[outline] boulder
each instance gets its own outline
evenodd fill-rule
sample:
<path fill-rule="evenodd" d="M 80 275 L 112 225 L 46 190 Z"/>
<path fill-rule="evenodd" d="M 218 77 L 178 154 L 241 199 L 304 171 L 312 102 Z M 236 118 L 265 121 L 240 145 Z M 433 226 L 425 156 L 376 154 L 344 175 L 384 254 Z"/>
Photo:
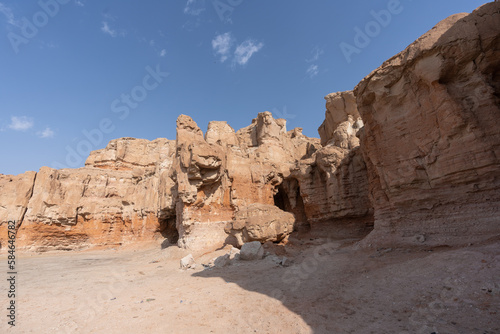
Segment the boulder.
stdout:
<path fill-rule="evenodd" d="M 226 233 L 234 236 L 237 241 L 237 245 L 241 247 L 245 243 L 253 241 L 257 241 L 264 243 L 268 241 L 279 242 L 293 231 L 295 220 L 294 215 L 288 212 L 283 211 L 276 206 L 257 203 L 255 203 L 241 208 L 236 212 L 234 221 L 230 222 L 226 228 Z"/>
<path fill-rule="evenodd" d="M 253 241 L 253 242 L 246 243 L 241 247 L 240 258 L 242 260 L 249 261 L 262 259 L 264 255 L 264 248 L 263 248 L 261 243 L 257 241 Z"/>

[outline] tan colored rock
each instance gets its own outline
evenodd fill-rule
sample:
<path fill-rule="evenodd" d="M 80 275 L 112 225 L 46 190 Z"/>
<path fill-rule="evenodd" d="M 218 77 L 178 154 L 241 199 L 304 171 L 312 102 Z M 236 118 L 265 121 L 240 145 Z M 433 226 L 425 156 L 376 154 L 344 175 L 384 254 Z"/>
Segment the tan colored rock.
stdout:
<path fill-rule="evenodd" d="M 179 233 L 179 246 L 197 251 L 211 250 L 223 246 L 227 236 L 224 232 L 224 225 L 233 218 L 233 209 L 230 205 L 227 185 L 228 181 L 225 173 L 225 156 L 223 148 L 218 144 L 208 144 L 204 138 L 203 133 L 190 117 L 181 114 L 177 121 L 177 137 L 176 142 L 177 150 L 174 168 L 175 170 L 178 192 L 178 197 L 176 205 L 177 229 Z M 211 136 L 216 134 L 212 132 Z"/>
<path fill-rule="evenodd" d="M 177 140 L 158 139 L 154 141 L 126 138 L 111 141 L 105 149 L 92 152 L 84 168 L 57 170 L 42 168 L 38 174 L 19 236 L 19 244 L 25 249 L 38 250 L 69 249 L 130 244 L 152 240 L 160 235 L 167 239 L 166 245 L 176 244 L 195 253 L 210 251 L 230 243 L 241 246 L 246 241 L 280 241 L 296 229 L 309 229 L 312 223 L 329 222 L 343 215 L 353 216 L 366 214 L 367 209 L 355 201 L 359 198 L 350 195 L 358 189 L 350 184 L 357 170 L 366 171 L 354 163 L 350 149 L 356 145 L 352 124 L 345 128 L 342 123 L 338 125 L 339 133 L 348 135 L 338 143 L 346 148 L 328 146 L 322 149 L 318 139 L 305 137 L 300 128 L 286 132 L 286 120 L 275 120 L 269 112 L 259 114 L 248 127 L 236 132 L 225 122 L 211 122 L 205 135 L 190 117 L 182 115 L 177 119 Z M 224 229 L 235 224 L 240 227 Z M 314 201 L 319 198 L 323 201 L 319 204 Z"/>
<path fill-rule="evenodd" d="M 237 146 L 239 145 L 237 136 L 234 129 L 225 122 L 219 121 L 212 121 L 209 122 L 207 131 L 205 137 L 207 143 L 212 144 L 216 144 L 220 145 L 224 147 L 229 146 Z"/>
<path fill-rule="evenodd" d="M 124 170 L 133 170 L 139 168 L 141 169 L 148 168 L 154 172 L 157 168 L 158 164 L 166 160 L 171 162 L 171 157 L 175 150 L 175 142 L 164 138 L 160 138 L 153 141 L 143 139 L 127 138 L 122 138 L 110 141 L 106 148 L 91 152 L 85 164 L 88 167 L 93 167 L 105 169 Z M 171 166 L 162 166 L 162 168 L 167 168 Z"/>
<path fill-rule="evenodd" d="M 268 241 L 276 242 L 280 241 L 292 232 L 293 232 L 295 220 L 294 214 L 280 210 L 277 206 L 258 203 L 256 203 L 240 208 L 235 214 L 235 219 L 226 226 L 226 232 L 235 238 L 238 246 L 240 247 L 245 243 L 259 240 L 262 244 Z"/>
<path fill-rule="evenodd" d="M 356 99 L 352 91 L 332 93 L 325 97 L 326 105 L 325 120 L 319 128 L 318 130 L 321 140 L 321 145 L 326 146 L 330 140 L 334 140 L 334 145 L 346 148 L 353 148 L 360 145 L 357 143 L 349 143 L 349 139 L 353 137 L 355 138 L 356 131 L 360 129 L 363 125 L 357 108 Z M 344 124 L 341 129 L 338 127 L 342 124 Z"/>
<path fill-rule="evenodd" d="M 9 221 L 15 222 L 15 227 L 18 228 L 21 224 L 24 218 L 28 205 L 30 199 L 32 195 L 36 174 L 35 172 L 27 172 L 16 176 L 0 174 L 0 244 L 1 248 L 7 246 L 6 242 L 9 240 L 8 233 Z"/>
<path fill-rule="evenodd" d="M 41 251 L 48 250 L 77 249 L 100 245 L 118 245 L 147 240 L 154 240 L 155 234 L 160 232 L 160 226 L 157 216 L 158 194 L 153 190 L 157 181 L 154 177 L 138 176 L 131 171 L 119 171 L 88 168 L 55 170 L 44 166 L 38 173 L 29 206 L 18 234 L 18 247 L 27 249 Z"/>
<path fill-rule="evenodd" d="M 500 128 L 498 124 L 500 87 L 498 77 L 500 70 L 500 2 L 485 4 L 471 14 L 458 14 L 445 19 L 399 54 L 390 59 L 360 82 L 355 91 L 359 111 L 365 123 L 361 138 L 361 145 L 367 166 L 370 182 L 370 194 L 375 211 L 375 229 L 365 241 L 365 245 L 454 245 L 482 241 L 500 234 Z"/>
<path fill-rule="evenodd" d="M 264 205 L 275 209 L 267 211 L 267 221 L 271 226 L 260 225 L 261 231 L 250 228 L 253 240 L 278 240 L 292 232 L 294 227 L 289 228 L 289 219 L 294 217 L 275 207 L 275 196 L 278 191 L 278 187 L 289 176 L 297 161 L 310 156 L 319 146 L 319 140 L 308 138 L 301 133 L 301 128 L 287 132 L 285 120 L 275 120 L 269 112 L 264 112 L 252 121 L 251 125 L 236 132 L 224 122 L 211 122 L 204 140 L 201 132 L 194 121 L 186 116 L 181 116 L 177 130 L 177 153 L 179 164 L 177 172 L 177 181 L 179 192 L 179 198 L 177 206 L 177 226 L 180 236 L 179 245 L 194 251 L 201 251 L 220 247 L 227 243 L 242 245 L 235 238 L 236 233 L 241 236 L 241 232 L 225 233 L 224 226 L 232 224 L 236 215 L 246 210 L 249 205 Z M 206 161 L 210 156 L 213 163 L 212 173 L 199 173 L 194 179 L 190 170 L 207 169 L 207 165 L 199 166 L 197 160 Z M 206 183 L 203 175 L 218 175 L 213 180 L 208 178 Z M 286 217 L 285 221 L 277 223 L 278 220 Z M 246 236 L 249 230 L 245 229 Z"/>

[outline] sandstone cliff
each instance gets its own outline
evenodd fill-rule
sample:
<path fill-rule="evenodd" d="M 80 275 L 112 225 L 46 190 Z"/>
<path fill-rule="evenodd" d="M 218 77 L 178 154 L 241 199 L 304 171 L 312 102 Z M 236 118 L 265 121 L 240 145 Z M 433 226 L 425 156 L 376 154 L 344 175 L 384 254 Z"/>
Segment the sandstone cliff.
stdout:
<path fill-rule="evenodd" d="M 169 170 L 175 149 L 175 143 L 162 139 L 151 141 L 126 138 L 112 141 L 105 149 L 93 152 L 88 159 L 85 168 L 56 170 L 44 166 L 36 175 L 36 181 L 30 185 L 33 189 L 26 201 L 26 215 L 18 220 L 21 226 L 18 232 L 18 247 L 35 250 L 65 250 L 85 248 L 95 246 L 107 246 L 122 245 L 140 241 L 149 241 L 167 228 L 167 220 L 160 209 L 173 208 L 174 203 L 165 170 Z"/>
<path fill-rule="evenodd" d="M 377 245 L 413 244 L 450 245 L 469 243 L 498 236 L 500 229 L 500 127 L 498 123 L 500 104 L 500 3 L 485 4 L 471 14 L 458 14 L 445 19 L 399 54 L 389 60 L 359 83 L 355 90 L 358 108 L 365 124 L 361 138 L 361 145 L 370 178 L 370 194 L 375 211 L 375 230 L 363 243 Z"/>
<path fill-rule="evenodd" d="M 8 219 L 15 219 L 20 226 L 18 233 L 18 248 L 41 251 L 56 249 L 79 249 L 88 247 L 125 245 L 167 237 L 169 243 L 200 252 L 218 248 L 228 243 L 239 246 L 248 241 L 279 242 L 294 230 L 307 232 L 326 225 L 344 235 L 353 217 L 371 217 L 367 193 L 366 169 L 357 149 L 359 145 L 350 118 L 338 125 L 340 135 L 326 147 L 321 147 L 319 140 L 304 136 L 299 128 L 287 132 L 285 120 L 273 118 L 270 112 L 259 113 L 250 125 L 236 132 L 225 122 L 211 121 L 205 135 L 190 117 L 181 114 L 177 121 L 177 140 L 158 139 L 153 141 L 125 138 L 111 141 L 106 148 L 91 153 L 84 168 L 57 170 L 44 167 L 37 173 L 32 172 L 15 177 L 4 176 L 1 184 L 5 209 L 1 226 L 6 228 Z M 370 218 L 347 234 L 361 235 L 370 225 Z M 7 195 L 13 191 L 19 196 L 15 200 Z M 339 218 L 348 218 L 348 222 L 334 220 Z"/>

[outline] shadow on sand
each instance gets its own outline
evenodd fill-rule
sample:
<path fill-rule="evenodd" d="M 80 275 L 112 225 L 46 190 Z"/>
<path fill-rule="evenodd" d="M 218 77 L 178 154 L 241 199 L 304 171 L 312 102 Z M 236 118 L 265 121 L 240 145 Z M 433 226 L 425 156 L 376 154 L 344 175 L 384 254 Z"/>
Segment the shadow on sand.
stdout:
<path fill-rule="evenodd" d="M 301 248 L 292 249 L 286 256 L 294 258 L 289 265 L 281 265 L 275 256 L 270 255 L 259 261 L 236 261 L 224 268 L 215 268 L 192 274 L 196 277 L 220 277 L 228 283 L 234 283 L 246 290 L 259 293 L 271 297 L 269 305 L 261 305 L 249 314 L 245 314 L 247 325 L 257 328 L 260 321 L 268 318 L 269 309 L 284 306 L 301 317 L 311 329 L 313 333 L 347 333 L 345 322 L 355 322 L 354 316 L 359 310 L 360 302 L 345 289 L 346 285 L 361 273 L 374 264 L 374 259 L 369 257 L 368 253 L 358 253 L 353 263 L 353 247 L 341 247 L 340 241 L 317 240 L 303 244 Z M 275 325 L 279 329 L 279 318 Z M 360 327 L 354 325 L 353 330 Z M 369 316 L 365 321 L 371 321 Z"/>

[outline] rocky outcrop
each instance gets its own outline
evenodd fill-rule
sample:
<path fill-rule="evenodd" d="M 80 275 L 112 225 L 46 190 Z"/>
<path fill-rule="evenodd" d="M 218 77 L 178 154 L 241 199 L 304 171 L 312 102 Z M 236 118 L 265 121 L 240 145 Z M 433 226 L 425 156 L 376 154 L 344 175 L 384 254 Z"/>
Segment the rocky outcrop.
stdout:
<path fill-rule="evenodd" d="M 7 247 L 6 242 L 8 239 L 8 232 L 9 222 L 13 222 L 18 229 L 23 220 L 28 207 L 28 204 L 33 192 L 33 188 L 36 176 L 36 172 L 27 172 L 16 176 L 8 175 L 4 175 L 0 174 L 0 247 Z"/>
<path fill-rule="evenodd" d="M 33 173 L 18 177 L 17 182 L 24 183 L 24 177 L 33 176 L 22 201 L 17 204 L 23 210 L 22 225 L 18 232 L 18 247 L 31 250 L 78 249 L 96 246 L 124 245 L 165 237 L 172 244 L 198 252 L 213 250 L 229 243 L 239 247 L 249 241 L 279 242 L 295 230 L 308 231 L 323 223 L 333 227 L 337 218 L 369 215 L 368 200 L 364 191 L 366 170 L 357 153 L 356 127 L 350 118 L 338 124 L 337 139 L 322 148 L 318 139 L 305 137 L 300 128 L 287 131 L 285 120 L 273 118 L 270 112 L 259 113 L 250 125 L 236 132 L 225 122 L 211 122 L 205 135 L 190 117 L 183 115 L 178 117 L 176 140 L 159 139 L 152 141 L 129 138 L 113 140 L 104 149 L 92 152 L 84 168 L 56 170 L 44 167 L 37 174 Z"/>
<path fill-rule="evenodd" d="M 110 141 L 106 148 L 91 152 L 84 166 L 103 169 L 124 170 L 145 169 L 154 172 L 159 168 L 164 169 L 170 168 L 171 164 L 171 156 L 175 149 L 175 142 L 164 138 L 160 138 L 153 141 L 143 139 L 127 138 L 123 138 Z"/>
<path fill-rule="evenodd" d="M 361 138 L 363 152 L 370 180 L 370 194 L 375 211 L 375 229 L 365 241 L 365 245 L 452 245 L 470 243 L 500 235 L 500 128 L 497 123 L 500 113 L 500 2 L 485 4 L 471 14 L 458 14 L 445 19 L 399 54 L 389 60 L 359 83 L 355 90 L 359 111 L 365 123 Z"/>
<path fill-rule="evenodd" d="M 222 246 L 227 236 L 224 231 L 224 225 L 233 218 L 233 209 L 230 204 L 229 197 L 228 181 L 225 171 L 225 154 L 221 145 L 207 143 L 201 130 L 189 116 L 181 115 L 177 120 L 177 135 L 176 142 L 177 150 L 172 172 L 177 184 L 178 197 L 176 203 L 177 229 L 180 237 L 178 241 L 179 246 L 197 251 L 208 250 Z"/>
<path fill-rule="evenodd" d="M 318 145 L 316 140 L 302 135 L 299 128 L 287 133 L 285 120 L 275 120 L 269 112 L 259 113 L 251 125 L 236 132 L 226 122 L 210 122 L 205 137 L 194 121 L 187 116 L 181 115 L 177 122 L 177 135 L 176 176 L 179 195 L 177 203 L 177 227 L 179 231 L 179 245 L 197 251 L 221 247 L 227 243 L 240 246 L 247 240 L 269 240 L 278 241 L 293 231 L 294 217 L 275 206 L 274 196 L 278 192 L 277 188 L 290 174 L 295 162 L 306 156 L 311 155 Z M 259 230 L 256 224 L 246 224 L 239 219 L 245 215 L 261 215 L 258 211 L 248 209 L 252 205 L 267 208 L 267 222 L 273 226 L 259 225 L 265 230 Z M 285 221 L 272 225 L 283 217 L 287 217 Z M 238 227 L 234 229 L 229 228 L 234 222 Z"/>
<path fill-rule="evenodd" d="M 262 243 L 269 242 L 278 242 L 282 240 L 287 236 L 292 233 L 294 228 L 295 218 L 292 213 L 286 212 L 273 205 L 255 203 L 238 209 L 235 215 L 235 219 L 227 225 L 225 231 L 236 239 L 237 246 L 240 247 L 245 243 L 255 241 L 259 241 Z"/>
<path fill-rule="evenodd" d="M 322 145 L 326 146 L 331 140 L 334 145 L 350 149 L 359 146 L 359 141 L 355 134 L 359 129 L 363 127 L 363 122 L 358 111 L 355 97 L 353 91 L 331 93 L 325 97 L 326 105 L 325 119 L 321 126 L 317 129 L 320 136 Z"/>
<path fill-rule="evenodd" d="M 19 222 L 17 245 L 20 249 L 43 251 L 80 249 L 97 246 L 110 246 L 123 245 L 152 240 L 162 235 L 167 236 L 172 229 L 172 216 L 174 216 L 173 227 L 175 231 L 175 220 L 174 183 L 168 176 L 175 150 L 175 142 L 162 139 L 151 141 L 128 138 L 111 141 L 105 149 L 93 152 L 87 160 L 85 168 L 56 170 L 44 166 L 38 173 L 30 172 L 16 177 L 6 176 L 2 177 L 9 183 L 0 186 L 6 197 L 0 201 L 5 208 L 4 213 Z M 15 192 L 18 198 L 10 205 L 13 198 L 6 196 Z M 6 222 L 2 220 L 0 228 L 6 228 Z"/>
<path fill-rule="evenodd" d="M 370 231 L 373 223 L 373 211 L 368 195 L 368 176 L 367 171 L 360 148 L 358 133 L 363 126 L 352 91 L 328 94 L 325 98 L 326 104 L 325 120 L 318 130 L 320 134 L 322 146 L 308 158 L 300 160 L 292 170 L 291 177 L 280 185 L 280 189 L 287 194 L 285 201 L 285 206 L 290 207 L 287 211 L 294 212 L 296 217 L 313 225 L 317 228 L 319 234 L 334 237 L 358 237 L 363 236 Z M 303 207 L 305 212 L 302 216 L 292 209 L 296 206 Z"/>
<path fill-rule="evenodd" d="M 150 176 L 130 171 L 104 171 L 92 168 L 54 170 L 44 166 L 37 174 L 32 197 L 21 227 L 18 232 L 18 247 L 40 251 L 47 250 L 64 250 L 86 248 L 90 246 L 119 245 L 136 241 L 153 240 L 154 233 L 160 230 L 157 217 L 158 193 L 152 189 L 157 189 L 156 179 Z"/>

